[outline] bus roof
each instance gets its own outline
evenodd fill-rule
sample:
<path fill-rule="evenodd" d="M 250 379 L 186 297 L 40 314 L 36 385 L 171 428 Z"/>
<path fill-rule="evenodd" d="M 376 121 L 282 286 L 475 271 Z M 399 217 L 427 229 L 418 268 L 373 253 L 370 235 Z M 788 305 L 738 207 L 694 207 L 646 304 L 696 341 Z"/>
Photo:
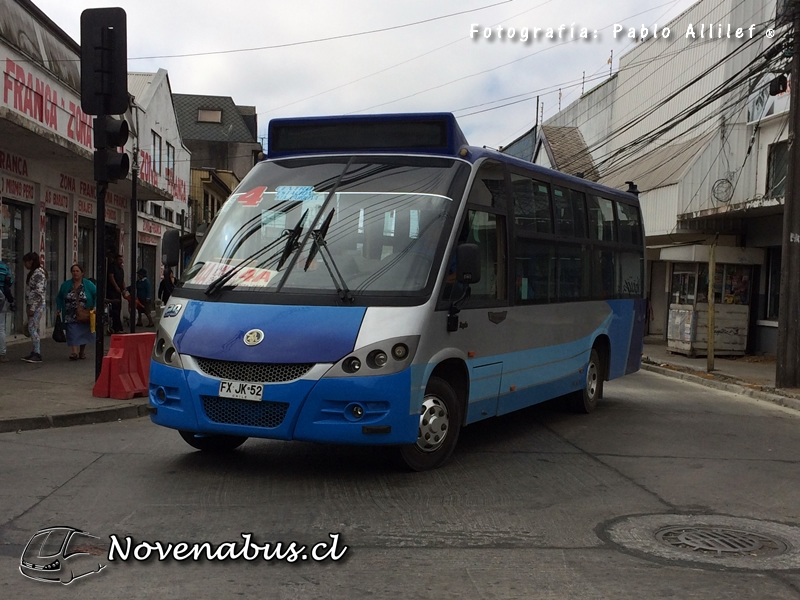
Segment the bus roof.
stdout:
<path fill-rule="evenodd" d="M 388 114 L 279 118 L 269 120 L 267 159 L 273 159 L 291 156 L 364 153 L 419 154 L 455 157 L 474 163 L 483 158 L 489 158 L 550 177 L 556 177 L 564 183 L 583 186 L 601 193 L 614 194 L 638 200 L 634 194 L 541 166 L 492 149 L 470 146 L 452 113 L 398 113 Z"/>

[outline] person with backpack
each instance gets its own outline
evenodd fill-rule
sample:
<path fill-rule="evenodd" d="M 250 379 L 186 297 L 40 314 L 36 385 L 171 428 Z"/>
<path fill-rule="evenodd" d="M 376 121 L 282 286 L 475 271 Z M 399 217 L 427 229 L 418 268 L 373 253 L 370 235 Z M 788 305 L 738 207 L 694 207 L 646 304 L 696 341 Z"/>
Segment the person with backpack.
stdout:
<path fill-rule="evenodd" d="M 0 362 L 8 362 L 6 355 L 7 350 L 6 343 L 6 314 L 10 311 L 15 311 L 14 298 L 12 290 L 13 278 L 10 270 L 4 262 L 0 259 Z"/>

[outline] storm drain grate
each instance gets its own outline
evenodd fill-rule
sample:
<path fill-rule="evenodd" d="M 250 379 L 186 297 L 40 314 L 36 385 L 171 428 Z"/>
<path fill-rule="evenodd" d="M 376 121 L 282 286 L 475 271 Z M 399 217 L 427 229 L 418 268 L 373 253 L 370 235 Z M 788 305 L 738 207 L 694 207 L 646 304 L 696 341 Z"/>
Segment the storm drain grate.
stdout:
<path fill-rule="evenodd" d="M 660 529 L 655 533 L 655 538 L 663 544 L 691 552 L 701 553 L 707 556 L 726 557 L 757 557 L 776 556 L 787 552 L 787 544 L 777 539 L 753 532 L 720 527 L 702 526 L 673 526 Z"/>

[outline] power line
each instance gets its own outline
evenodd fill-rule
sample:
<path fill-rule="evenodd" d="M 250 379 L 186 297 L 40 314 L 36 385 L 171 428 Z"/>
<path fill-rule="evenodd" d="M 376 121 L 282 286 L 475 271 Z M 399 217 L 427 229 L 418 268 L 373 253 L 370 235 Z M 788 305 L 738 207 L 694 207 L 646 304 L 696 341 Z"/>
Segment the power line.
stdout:
<path fill-rule="evenodd" d="M 354 33 L 340 35 L 275 45 L 216 51 L 169 55 L 160 55 L 130 58 L 127 60 L 147 60 L 165 58 L 180 58 L 227 54 L 249 52 L 290 47 L 350 38 L 402 29 L 479 11 L 509 3 L 515 0 L 501 0 L 503 1 L 477 8 L 417 21 L 410 23 Z"/>

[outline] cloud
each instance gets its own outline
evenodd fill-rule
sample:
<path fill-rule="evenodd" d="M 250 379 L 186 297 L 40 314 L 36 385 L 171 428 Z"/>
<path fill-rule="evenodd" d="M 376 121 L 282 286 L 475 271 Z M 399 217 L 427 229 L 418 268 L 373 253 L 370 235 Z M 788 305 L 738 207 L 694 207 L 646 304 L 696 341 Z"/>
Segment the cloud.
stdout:
<path fill-rule="evenodd" d="M 568 41 L 569 27 L 587 27 L 591 32 L 618 22 L 630 27 L 665 23 L 693 3 L 689 0 L 643 3 L 632 0 L 589 1 L 515 0 L 489 9 L 394 30 L 281 48 L 181 58 L 143 58 L 264 47 L 337 36 L 390 27 L 495 4 L 498 0 L 451 0 L 433 3 L 428 0 L 402 0 L 398 2 L 298 0 L 288 3 L 229 0 L 225 2 L 174 0 L 117 0 L 127 13 L 129 70 L 146 72 L 166 68 L 174 92 L 231 96 L 237 104 L 257 106 L 260 133 L 265 134 L 269 118 L 294 115 L 323 115 L 365 112 L 451 111 L 480 104 L 490 104 L 456 113 L 470 143 L 495 147 L 506 144 L 535 123 L 537 93 L 547 118 L 558 109 L 558 85 L 562 86 L 562 106 L 578 98 L 584 71 L 587 78 L 608 74 L 608 58 L 612 49 L 616 58 L 633 45 L 630 39 L 611 39 L 610 29 L 590 41 Z M 36 0 L 37 6 L 79 43 L 81 10 L 109 5 L 107 0 Z M 506 39 L 469 38 L 472 23 L 482 28 L 497 24 L 519 30 L 565 26 L 561 40 L 540 37 L 527 43 Z M 512 105 L 467 116 L 461 116 L 515 100 Z M 597 83 L 586 83 L 587 91 Z"/>

